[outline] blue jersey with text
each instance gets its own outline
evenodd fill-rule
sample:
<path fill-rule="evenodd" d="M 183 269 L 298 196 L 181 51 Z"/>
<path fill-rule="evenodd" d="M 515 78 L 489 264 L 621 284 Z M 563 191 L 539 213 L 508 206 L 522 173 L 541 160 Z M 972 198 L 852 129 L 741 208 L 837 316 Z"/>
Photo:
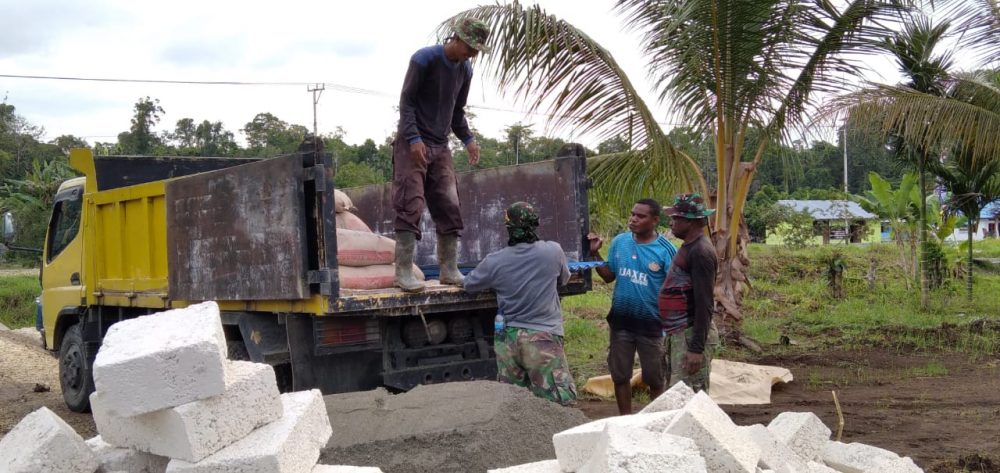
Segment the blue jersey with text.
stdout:
<path fill-rule="evenodd" d="M 631 231 L 617 235 L 612 241 L 607 260 L 608 268 L 613 271 L 616 277 L 611 312 L 608 319 L 614 329 L 616 324 L 610 319 L 639 319 L 631 321 L 621 320 L 629 327 L 636 327 L 635 322 L 641 322 L 639 326 L 648 326 L 650 331 L 658 331 L 660 320 L 658 302 L 658 295 L 672 260 L 677 251 L 674 245 L 660 234 L 650 243 L 640 244 L 636 242 Z"/>

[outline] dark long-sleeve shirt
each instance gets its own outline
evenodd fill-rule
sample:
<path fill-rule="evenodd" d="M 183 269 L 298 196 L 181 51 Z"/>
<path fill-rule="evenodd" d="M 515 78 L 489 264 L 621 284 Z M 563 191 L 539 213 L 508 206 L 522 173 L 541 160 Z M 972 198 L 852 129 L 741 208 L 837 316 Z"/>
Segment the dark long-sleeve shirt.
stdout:
<path fill-rule="evenodd" d="M 447 145 L 449 132 L 453 131 L 460 140 L 466 144 L 473 140 L 473 135 L 468 125 L 464 111 L 473 73 L 470 61 L 455 63 L 446 58 L 442 44 L 419 49 L 411 58 L 402 89 L 400 100 L 400 116 L 398 136 L 411 144 L 420 140 L 432 145 Z"/>
<path fill-rule="evenodd" d="M 659 306 L 661 320 L 665 333 L 672 334 L 693 326 L 693 335 L 688 347 L 689 352 L 703 353 L 714 310 L 714 286 L 716 274 L 717 260 L 716 252 L 711 242 L 704 234 L 694 241 L 681 246 L 673 260 L 659 295 Z"/>

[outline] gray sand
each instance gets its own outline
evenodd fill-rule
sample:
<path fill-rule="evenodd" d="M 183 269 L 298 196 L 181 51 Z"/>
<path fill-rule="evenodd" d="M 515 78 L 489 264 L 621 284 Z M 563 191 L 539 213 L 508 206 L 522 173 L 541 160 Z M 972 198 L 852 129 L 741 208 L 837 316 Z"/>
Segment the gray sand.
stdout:
<path fill-rule="evenodd" d="M 553 434 L 588 421 L 582 412 L 538 398 L 525 389 L 488 380 L 420 386 L 404 394 L 392 395 L 383 390 L 325 396 L 334 434 L 321 457 L 320 463 L 381 467 L 385 473 L 455 472 L 475 473 L 497 468 L 555 458 L 551 438 Z"/>

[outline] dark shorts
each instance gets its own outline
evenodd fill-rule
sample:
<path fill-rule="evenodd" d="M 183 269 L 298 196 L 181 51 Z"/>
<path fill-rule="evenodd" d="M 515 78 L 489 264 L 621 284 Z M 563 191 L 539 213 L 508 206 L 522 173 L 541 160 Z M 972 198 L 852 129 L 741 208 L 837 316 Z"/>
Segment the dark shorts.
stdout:
<path fill-rule="evenodd" d="M 627 330 L 611 330 L 608 357 L 608 365 L 613 383 L 617 385 L 626 384 L 630 382 L 632 375 L 636 353 L 638 352 L 643 382 L 653 390 L 658 391 L 663 389 L 665 384 L 665 374 L 663 365 L 664 355 L 664 336 L 652 337 L 639 335 Z"/>

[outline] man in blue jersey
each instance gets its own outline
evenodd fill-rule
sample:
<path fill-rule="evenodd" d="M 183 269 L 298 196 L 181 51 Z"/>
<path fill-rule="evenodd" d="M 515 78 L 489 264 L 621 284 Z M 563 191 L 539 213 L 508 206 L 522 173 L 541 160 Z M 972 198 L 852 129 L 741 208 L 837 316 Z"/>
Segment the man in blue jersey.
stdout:
<path fill-rule="evenodd" d="M 419 49 L 411 58 L 402 88 L 399 107 L 400 115 L 397 135 L 393 148 L 393 170 L 392 203 L 396 214 L 394 225 L 396 239 L 395 256 L 395 284 L 407 292 L 420 292 L 425 287 L 412 271 L 416 243 L 421 237 L 420 220 L 426 205 L 434 221 L 438 237 L 437 254 L 440 267 L 440 283 L 463 286 L 463 277 L 457 266 L 458 239 L 463 228 L 452 154 L 447 140 L 452 131 L 465 145 L 469 154 L 469 164 L 476 165 L 479 160 L 479 147 L 467 122 L 464 111 L 473 73 L 470 60 L 486 48 L 485 44 L 489 34 L 487 24 L 472 18 L 461 18 L 452 25 L 454 33 L 444 44 Z"/>
<path fill-rule="evenodd" d="M 610 332 L 608 366 L 615 388 L 616 401 L 621 415 L 631 414 L 631 379 L 635 356 L 638 352 L 643 382 L 649 387 L 651 400 L 657 398 L 665 389 L 664 352 L 664 336 L 658 308 L 658 295 L 676 249 L 666 238 L 655 231 L 663 209 L 654 199 L 641 199 L 633 205 L 628 223 L 630 232 L 619 234 L 612 240 L 606 265 L 595 269 L 605 282 L 615 282 L 612 304 L 607 320 Z M 601 238 L 590 234 L 590 257 L 600 259 Z"/>

